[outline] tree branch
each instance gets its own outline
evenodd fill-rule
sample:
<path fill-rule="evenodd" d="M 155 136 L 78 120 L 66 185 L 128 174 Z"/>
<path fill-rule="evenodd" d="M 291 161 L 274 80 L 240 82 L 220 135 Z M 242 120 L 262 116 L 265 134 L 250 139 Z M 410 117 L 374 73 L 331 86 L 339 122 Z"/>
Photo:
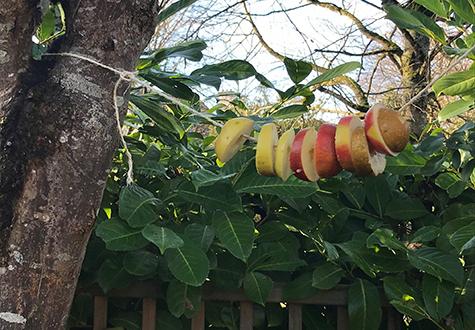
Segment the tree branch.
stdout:
<path fill-rule="evenodd" d="M 347 10 L 332 3 L 322 2 L 318 0 L 308 0 L 312 3 L 323 8 L 330 10 L 350 19 L 356 26 L 361 33 L 368 38 L 377 42 L 385 48 L 393 51 L 398 54 L 402 54 L 402 49 L 398 45 L 375 32 L 368 29 L 363 23 L 363 22 Z"/>
<path fill-rule="evenodd" d="M 345 85 L 352 90 L 358 103 L 358 105 L 346 99 L 347 103 L 356 106 L 353 108 L 359 110 L 363 108 L 367 110 L 369 108 L 367 99 L 363 90 L 361 86 L 355 81 L 349 77 L 345 76 L 339 76 L 326 83 L 322 84 L 328 86 L 336 85 L 340 84 Z M 276 51 L 267 43 L 258 29 L 255 23 L 252 18 L 247 6 L 244 1 L 243 5 L 249 21 L 252 27 L 255 34 L 261 43 L 264 48 L 273 56 L 281 61 L 284 61 L 285 56 Z M 321 73 L 325 72 L 329 69 L 322 66 L 320 66 L 314 63 L 310 63 L 314 71 Z"/>

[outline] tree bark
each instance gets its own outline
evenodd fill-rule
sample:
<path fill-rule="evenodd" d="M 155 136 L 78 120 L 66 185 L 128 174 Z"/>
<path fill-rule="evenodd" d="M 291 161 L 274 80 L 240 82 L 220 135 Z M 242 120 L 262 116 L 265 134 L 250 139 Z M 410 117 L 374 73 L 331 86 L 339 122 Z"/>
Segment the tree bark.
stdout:
<path fill-rule="evenodd" d="M 30 61 L 31 41 L 39 1 L 24 1 L 16 0 L 1 7 L 0 14 L 0 76 L 9 78 L 0 82 L 0 229 L 0 313 L 0 329 L 61 329 L 65 327 L 88 239 L 92 229 L 105 185 L 108 170 L 118 139 L 112 99 L 113 86 L 118 77 L 109 71 L 83 61 L 66 57 L 49 57 L 41 62 Z M 146 45 L 154 31 L 154 18 L 159 8 L 154 0 L 72 0 L 63 2 L 67 20 L 67 34 L 53 46 L 56 51 L 84 54 L 116 68 L 132 70 L 136 59 Z"/>

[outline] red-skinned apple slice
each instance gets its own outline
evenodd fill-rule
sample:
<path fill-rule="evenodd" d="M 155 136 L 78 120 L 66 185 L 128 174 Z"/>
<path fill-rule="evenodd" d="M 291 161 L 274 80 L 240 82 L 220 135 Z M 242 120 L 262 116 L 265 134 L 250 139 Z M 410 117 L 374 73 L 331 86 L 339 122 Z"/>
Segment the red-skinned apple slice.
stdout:
<path fill-rule="evenodd" d="M 313 182 L 319 179 L 315 166 L 314 157 L 314 150 L 315 146 L 316 132 L 314 128 L 306 128 L 297 133 L 291 148 L 290 159 L 290 166 L 296 176 L 300 179 Z"/>
<path fill-rule="evenodd" d="M 405 148 L 409 140 L 409 130 L 407 124 L 398 112 L 389 109 L 382 104 L 376 104 L 365 114 L 365 130 L 368 142 L 372 150 L 382 153 L 395 156 L 396 155 Z"/>
<path fill-rule="evenodd" d="M 363 127 L 358 127 L 353 131 L 352 136 L 352 152 L 351 150 L 355 174 L 363 176 L 374 175 L 378 175 L 384 172 L 385 167 L 386 163 L 385 155 L 380 153 L 374 153 L 370 152 L 369 146 L 365 136 L 365 132 Z"/>
<path fill-rule="evenodd" d="M 290 166 L 290 156 L 292 144 L 295 137 L 294 129 L 290 129 L 284 133 L 280 138 L 277 145 L 275 155 L 275 174 L 283 180 L 286 181 L 291 174 L 292 174 L 292 170 Z"/>
<path fill-rule="evenodd" d="M 362 121 L 358 117 L 354 116 L 348 116 L 341 119 L 340 120 L 336 128 L 335 139 L 335 150 L 337 157 L 337 159 L 342 168 L 349 171 L 354 171 L 354 167 L 352 159 L 351 151 L 352 147 L 352 137 L 353 131 L 357 128 L 362 127 Z"/>
<path fill-rule="evenodd" d="M 318 176 L 322 178 L 328 178 L 334 176 L 339 173 L 342 169 L 337 159 L 335 148 L 335 142 L 336 126 L 329 124 L 322 124 L 319 128 L 317 134 L 315 145 L 315 150 L 314 154 L 315 164 Z"/>

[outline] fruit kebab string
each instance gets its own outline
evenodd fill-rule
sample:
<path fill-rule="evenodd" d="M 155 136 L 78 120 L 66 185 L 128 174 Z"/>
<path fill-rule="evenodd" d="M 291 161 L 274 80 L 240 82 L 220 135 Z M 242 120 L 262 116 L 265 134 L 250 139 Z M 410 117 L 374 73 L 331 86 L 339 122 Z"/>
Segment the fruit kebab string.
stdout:
<path fill-rule="evenodd" d="M 336 126 L 331 124 L 322 124 L 317 131 L 312 127 L 302 129 L 296 135 L 293 129 L 285 131 L 279 139 L 277 127 L 273 122 L 262 126 L 257 141 L 255 163 L 257 171 L 261 176 L 277 176 L 285 181 L 293 174 L 298 178 L 307 181 L 315 182 L 321 178 L 328 178 L 336 175 L 343 169 L 361 176 L 378 175 L 384 172 L 386 164 L 386 155 L 395 156 L 404 149 L 409 140 L 409 129 L 408 125 L 398 112 L 389 109 L 381 104 L 376 104 L 367 112 L 363 121 L 355 116 L 349 116 L 342 118 Z M 228 162 L 244 146 L 245 136 L 251 135 L 254 125 L 253 120 L 243 117 L 230 119 L 223 127 L 215 142 L 216 157 L 222 162 Z"/>

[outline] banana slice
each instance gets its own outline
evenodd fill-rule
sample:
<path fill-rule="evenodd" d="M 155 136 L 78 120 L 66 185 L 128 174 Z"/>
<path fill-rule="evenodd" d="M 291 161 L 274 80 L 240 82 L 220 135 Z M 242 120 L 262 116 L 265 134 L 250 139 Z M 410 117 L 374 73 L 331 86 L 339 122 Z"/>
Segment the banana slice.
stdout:
<path fill-rule="evenodd" d="M 234 118 L 226 122 L 217 138 L 215 142 L 215 151 L 218 159 L 222 162 L 226 162 L 230 160 L 241 148 L 247 139 L 242 135 L 249 135 L 253 129 L 254 121 L 248 118 L 241 117 L 239 118 Z"/>
<path fill-rule="evenodd" d="M 268 176 L 272 176 L 276 173 L 274 171 L 275 153 L 275 149 L 278 142 L 278 136 L 276 124 L 270 123 L 263 126 L 262 127 L 258 137 L 257 145 L 256 150 L 256 166 L 257 172 L 261 175 Z"/>
<path fill-rule="evenodd" d="M 276 149 L 275 160 L 275 172 L 278 177 L 285 181 L 292 175 L 292 171 L 290 165 L 290 157 L 291 147 L 295 137 L 294 129 L 290 129 L 284 133 L 280 138 L 277 145 Z"/>

